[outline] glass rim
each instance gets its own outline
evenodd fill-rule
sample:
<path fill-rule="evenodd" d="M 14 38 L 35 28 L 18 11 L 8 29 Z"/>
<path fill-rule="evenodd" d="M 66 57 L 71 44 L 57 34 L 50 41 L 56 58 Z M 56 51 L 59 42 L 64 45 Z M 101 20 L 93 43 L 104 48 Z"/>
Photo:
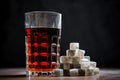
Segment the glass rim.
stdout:
<path fill-rule="evenodd" d="M 51 13 L 55 14 L 62 15 L 61 13 L 53 11 L 32 11 L 28 12 L 25 12 L 25 15 L 28 15 L 36 13 L 46 13 L 53 14 Z"/>

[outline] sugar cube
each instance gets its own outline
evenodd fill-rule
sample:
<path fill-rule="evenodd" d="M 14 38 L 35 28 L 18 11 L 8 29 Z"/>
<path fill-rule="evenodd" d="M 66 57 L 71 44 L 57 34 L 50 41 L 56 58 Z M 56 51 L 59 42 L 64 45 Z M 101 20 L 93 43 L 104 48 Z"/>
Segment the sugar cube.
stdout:
<path fill-rule="evenodd" d="M 64 56 L 60 56 L 60 63 L 72 63 L 72 57 Z"/>
<path fill-rule="evenodd" d="M 69 70 L 63 69 L 64 76 L 70 76 L 70 70 L 68 69 Z"/>
<path fill-rule="evenodd" d="M 94 70 L 94 74 L 97 75 L 95 74 L 99 74 L 100 70 L 97 66 Z"/>
<path fill-rule="evenodd" d="M 81 59 L 83 59 L 85 54 L 85 50 L 80 49 L 79 48 L 77 53 L 79 54 L 79 55 Z"/>
<path fill-rule="evenodd" d="M 70 63 L 64 63 L 63 65 L 63 69 L 70 69 Z"/>
<path fill-rule="evenodd" d="M 77 57 L 72 57 L 72 63 L 75 64 L 73 63 L 78 64 L 80 63 L 80 57 L 79 56 Z"/>
<path fill-rule="evenodd" d="M 78 76 L 78 69 L 70 69 L 70 76 Z"/>
<path fill-rule="evenodd" d="M 88 59 L 89 60 L 90 60 L 90 56 L 84 56 L 84 58 Z"/>
<path fill-rule="evenodd" d="M 80 49 L 79 48 L 79 43 L 77 42 L 71 42 L 70 45 L 70 50 Z"/>
<path fill-rule="evenodd" d="M 80 60 L 80 63 L 85 62 L 89 62 L 91 61 L 85 58 L 84 58 Z"/>
<path fill-rule="evenodd" d="M 78 64 L 74 63 L 73 66 L 73 68 L 80 69 L 81 69 L 81 64 Z"/>
<path fill-rule="evenodd" d="M 80 69 L 78 70 L 79 76 L 85 76 L 85 70 L 84 69 Z"/>
<path fill-rule="evenodd" d="M 63 76 L 63 69 L 55 69 L 53 73 L 53 76 L 57 77 L 62 76 Z"/>
<path fill-rule="evenodd" d="M 81 62 L 81 69 L 88 69 L 90 65 L 90 62 Z"/>
<path fill-rule="evenodd" d="M 96 68 L 96 62 L 92 61 L 90 61 L 90 67 L 92 68 Z"/>
<path fill-rule="evenodd" d="M 71 57 L 76 56 L 77 56 L 76 50 L 66 50 L 66 55 Z"/>
<path fill-rule="evenodd" d="M 74 64 L 69 63 L 60 63 L 60 69 L 69 69 L 70 67 L 70 69 L 74 68 Z M 68 64 L 68 68 L 66 68 L 67 66 L 66 65 Z"/>
<path fill-rule="evenodd" d="M 85 70 L 85 76 L 93 76 L 94 74 L 94 69 L 93 68 L 89 68 Z"/>

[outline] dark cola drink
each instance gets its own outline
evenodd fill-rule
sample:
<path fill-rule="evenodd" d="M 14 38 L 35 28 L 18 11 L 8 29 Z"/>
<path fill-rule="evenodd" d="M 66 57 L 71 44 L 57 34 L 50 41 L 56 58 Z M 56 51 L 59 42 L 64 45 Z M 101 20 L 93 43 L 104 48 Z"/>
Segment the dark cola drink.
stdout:
<path fill-rule="evenodd" d="M 26 52 L 26 64 L 28 71 L 43 72 L 50 72 L 54 70 L 56 68 L 57 64 L 57 55 L 59 54 L 59 50 L 60 44 L 59 46 L 60 36 L 60 29 L 56 28 L 26 28 L 25 31 L 25 36 Z"/>

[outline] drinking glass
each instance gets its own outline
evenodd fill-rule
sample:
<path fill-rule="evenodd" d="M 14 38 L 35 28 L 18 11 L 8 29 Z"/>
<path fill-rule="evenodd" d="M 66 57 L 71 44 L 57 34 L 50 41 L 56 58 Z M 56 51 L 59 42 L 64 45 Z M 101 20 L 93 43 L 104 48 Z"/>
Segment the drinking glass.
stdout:
<path fill-rule="evenodd" d="M 25 43 L 26 59 L 26 67 L 27 75 L 30 76 L 48 75 L 51 75 L 56 67 L 57 69 L 57 64 L 59 64 L 59 58 L 60 46 L 61 30 L 61 18 L 62 14 L 57 12 L 49 11 L 32 11 L 30 12 L 26 12 L 25 15 Z"/>

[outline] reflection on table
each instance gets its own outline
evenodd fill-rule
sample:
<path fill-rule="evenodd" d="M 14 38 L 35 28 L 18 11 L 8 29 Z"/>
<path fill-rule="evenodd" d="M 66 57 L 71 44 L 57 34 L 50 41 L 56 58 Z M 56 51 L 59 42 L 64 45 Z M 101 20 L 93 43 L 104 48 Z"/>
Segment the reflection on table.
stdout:
<path fill-rule="evenodd" d="M 95 75 L 97 76 L 88 76 L 84 77 L 86 76 L 74 77 L 27 77 L 27 80 L 99 80 L 99 75 Z"/>

